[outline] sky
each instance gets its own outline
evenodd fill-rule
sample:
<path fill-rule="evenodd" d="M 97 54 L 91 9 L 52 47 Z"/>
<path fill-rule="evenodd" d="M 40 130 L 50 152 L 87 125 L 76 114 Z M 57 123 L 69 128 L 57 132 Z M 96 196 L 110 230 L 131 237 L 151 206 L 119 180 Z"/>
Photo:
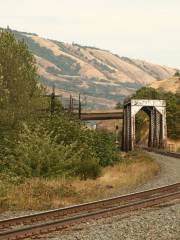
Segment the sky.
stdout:
<path fill-rule="evenodd" d="M 98 47 L 104 49 L 109 50 L 119 55 L 148 61 L 177 68 L 180 68 L 180 0 L 89 0 L 24 0 L 0 0 L 0 27 L 5 27 L 9 25 L 11 29 L 36 33 L 42 37 L 48 38 L 70 43 L 73 42 L 85 45 Z"/>

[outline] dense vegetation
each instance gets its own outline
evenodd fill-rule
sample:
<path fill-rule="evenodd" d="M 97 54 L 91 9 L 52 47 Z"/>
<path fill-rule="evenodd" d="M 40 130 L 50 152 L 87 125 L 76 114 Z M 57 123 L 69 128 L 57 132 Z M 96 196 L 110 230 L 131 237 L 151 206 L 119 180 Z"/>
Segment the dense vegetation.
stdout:
<path fill-rule="evenodd" d="M 139 90 L 136 93 L 133 97 L 133 98 L 140 99 L 159 99 L 166 100 L 167 121 L 168 133 L 168 137 L 173 139 L 177 139 L 180 138 L 180 94 L 178 93 L 174 94 L 170 92 L 166 92 L 159 90 L 154 89 L 149 87 L 144 87 Z M 141 126 L 144 120 L 144 117 L 142 116 L 138 119 L 137 124 L 138 124 L 137 129 Z"/>
<path fill-rule="evenodd" d="M 40 86 L 36 70 L 35 60 L 33 56 L 29 51 L 25 43 L 17 40 L 11 32 L 3 31 L 0 34 L 0 109 L 0 175 L 7 174 L 14 177 L 44 177 L 67 176 L 78 176 L 82 179 L 90 178 L 94 178 L 98 176 L 102 167 L 109 165 L 118 160 L 117 150 L 113 142 L 114 138 L 105 132 L 98 132 L 89 129 L 82 124 L 79 120 L 64 112 L 61 109 L 53 114 L 40 110 L 48 109 L 48 101 L 46 97 L 41 97 L 45 94 L 45 90 Z"/>

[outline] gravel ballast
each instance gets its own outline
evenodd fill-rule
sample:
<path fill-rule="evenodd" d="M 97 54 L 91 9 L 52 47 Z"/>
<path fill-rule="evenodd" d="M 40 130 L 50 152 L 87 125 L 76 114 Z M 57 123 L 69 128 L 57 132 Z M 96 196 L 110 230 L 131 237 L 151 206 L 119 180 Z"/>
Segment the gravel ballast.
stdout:
<path fill-rule="evenodd" d="M 122 239 L 131 240 L 180 240 L 180 203 L 172 206 L 159 209 L 149 210 L 143 210 L 126 218 L 123 219 L 122 216 L 113 217 L 110 219 L 99 220 L 93 223 L 79 225 L 78 228 L 83 230 L 79 230 L 75 228 L 67 232 L 62 235 L 57 233 L 52 234 L 48 239 L 57 240 L 75 240 L 79 239 L 86 240 L 120 240 Z"/>

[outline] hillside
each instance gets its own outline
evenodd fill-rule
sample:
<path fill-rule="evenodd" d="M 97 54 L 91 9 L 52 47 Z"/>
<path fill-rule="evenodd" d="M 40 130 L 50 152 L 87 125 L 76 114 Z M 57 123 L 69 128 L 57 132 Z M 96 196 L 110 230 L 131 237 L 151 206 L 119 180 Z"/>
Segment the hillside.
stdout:
<path fill-rule="evenodd" d="M 176 76 L 178 77 L 172 76 L 174 77 L 170 77 L 170 78 L 158 81 L 152 83 L 150 86 L 156 89 L 160 89 L 164 91 L 169 92 L 167 91 L 174 93 L 180 93 L 180 77 Z"/>
<path fill-rule="evenodd" d="M 42 38 L 35 34 L 13 31 L 17 39 L 24 39 L 30 49 L 36 57 L 40 79 L 42 83 L 50 88 L 54 85 L 56 86 L 57 92 L 67 97 L 71 93 L 76 95 L 79 93 L 86 95 L 88 104 L 92 106 L 105 107 L 105 108 L 114 106 L 116 102 L 124 99 L 124 98 L 143 86 L 147 85 L 162 79 L 168 78 L 174 74 L 176 70 L 171 68 L 139 60 L 132 59 L 125 57 L 121 57 L 108 51 L 92 47 L 85 46 L 81 46 L 77 44 L 70 44 Z"/>

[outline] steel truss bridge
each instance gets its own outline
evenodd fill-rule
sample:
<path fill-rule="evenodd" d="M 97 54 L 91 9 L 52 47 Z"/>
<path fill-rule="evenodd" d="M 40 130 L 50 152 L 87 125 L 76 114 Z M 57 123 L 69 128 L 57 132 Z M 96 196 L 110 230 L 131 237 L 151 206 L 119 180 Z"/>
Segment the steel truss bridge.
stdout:
<path fill-rule="evenodd" d="M 148 143 L 148 147 L 153 148 L 161 149 L 165 148 L 167 141 L 167 135 L 166 112 L 166 104 L 165 100 L 145 99 L 132 99 L 124 104 L 123 110 L 101 111 L 82 111 L 82 105 L 80 96 L 77 104 L 71 95 L 70 96 L 68 107 L 64 108 L 64 110 L 77 115 L 79 119 L 83 121 L 100 120 L 121 119 L 123 120 L 122 137 L 122 151 L 130 151 L 134 149 L 136 141 L 135 136 L 136 131 L 135 124 L 136 114 L 141 110 L 147 114 L 149 118 L 149 130 Z M 51 99 L 51 113 L 55 112 L 55 97 L 59 97 L 59 95 L 55 95 L 55 91 L 54 88 L 52 94 L 48 95 Z"/>

